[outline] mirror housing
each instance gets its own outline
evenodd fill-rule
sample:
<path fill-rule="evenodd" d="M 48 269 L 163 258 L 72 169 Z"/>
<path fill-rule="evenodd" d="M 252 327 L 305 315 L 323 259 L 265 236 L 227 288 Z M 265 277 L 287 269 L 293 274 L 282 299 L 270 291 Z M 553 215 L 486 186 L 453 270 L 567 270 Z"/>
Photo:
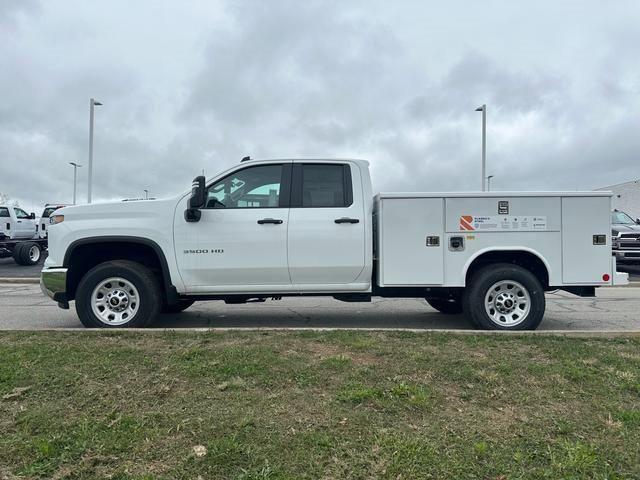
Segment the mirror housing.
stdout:
<path fill-rule="evenodd" d="M 193 180 L 192 187 L 192 191 L 191 196 L 189 200 L 189 207 L 197 209 L 205 207 L 206 197 L 205 176 L 198 176 Z"/>
<path fill-rule="evenodd" d="M 640 225 L 640 218 L 636 218 L 636 221 L 635 221 L 637 225 Z"/>
<path fill-rule="evenodd" d="M 198 222 L 201 217 L 200 209 L 204 207 L 206 202 L 206 186 L 205 184 L 206 180 L 204 176 L 198 176 L 193 180 L 192 187 L 192 192 L 188 202 L 189 208 L 185 209 L 184 217 L 187 222 Z"/>
<path fill-rule="evenodd" d="M 34 212 L 31 212 L 29 216 L 29 220 L 30 219 L 34 220 L 36 217 Z"/>

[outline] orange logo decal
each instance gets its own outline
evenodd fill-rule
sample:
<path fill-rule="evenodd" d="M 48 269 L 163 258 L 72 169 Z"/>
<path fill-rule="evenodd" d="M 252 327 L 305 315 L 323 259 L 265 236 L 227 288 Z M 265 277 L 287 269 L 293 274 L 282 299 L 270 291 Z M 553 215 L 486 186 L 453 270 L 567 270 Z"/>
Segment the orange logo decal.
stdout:
<path fill-rule="evenodd" d="M 473 220 L 473 216 L 461 216 L 460 219 L 459 226 L 460 230 L 467 231 L 474 231 L 475 229 L 472 224 Z"/>

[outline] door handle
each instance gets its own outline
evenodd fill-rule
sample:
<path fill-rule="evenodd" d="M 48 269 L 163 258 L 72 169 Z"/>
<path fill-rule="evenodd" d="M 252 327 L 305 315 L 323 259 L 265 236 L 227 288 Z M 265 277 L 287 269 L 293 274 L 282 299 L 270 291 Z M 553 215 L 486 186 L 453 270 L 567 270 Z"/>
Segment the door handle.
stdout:
<path fill-rule="evenodd" d="M 261 219 L 256 222 L 259 224 L 282 224 L 283 222 L 283 220 L 270 218 L 264 218 L 266 219 Z"/>
<path fill-rule="evenodd" d="M 359 219 L 350 218 L 344 217 L 336 219 L 333 221 L 337 224 L 347 223 L 351 224 L 355 224 L 359 223 Z"/>

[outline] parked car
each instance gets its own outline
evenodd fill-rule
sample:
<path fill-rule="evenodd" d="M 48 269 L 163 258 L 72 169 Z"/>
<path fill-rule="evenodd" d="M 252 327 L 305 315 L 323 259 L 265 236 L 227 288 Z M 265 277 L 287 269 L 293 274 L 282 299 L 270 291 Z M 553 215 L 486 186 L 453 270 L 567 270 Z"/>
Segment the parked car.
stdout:
<path fill-rule="evenodd" d="M 610 245 L 611 192 L 581 192 L 383 193 L 373 196 L 368 162 L 360 160 L 247 160 L 208 181 L 202 176 L 194 178 L 191 191 L 169 199 L 108 203 L 66 207 L 54 213 L 49 230 L 49 254 L 41 275 L 42 290 L 65 309 L 74 299 L 77 315 L 86 327 L 145 327 L 162 311 L 180 312 L 199 300 L 223 300 L 230 303 L 279 299 L 283 296 L 329 296 L 345 302 L 370 302 L 373 296 L 426 299 L 432 307 L 446 314 L 464 313 L 473 324 L 483 329 L 526 330 L 538 328 L 545 311 L 545 291 L 560 289 L 582 296 L 594 296 L 596 287 L 627 284 L 628 274 L 617 272 Z"/>
<path fill-rule="evenodd" d="M 612 252 L 619 264 L 627 264 L 640 263 L 640 219 L 635 220 L 630 216 L 624 212 L 614 209 L 611 214 L 612 232 Z"/>
<path fill-rule="evenodd" d="M 53 212 L 68 205 L 66 204 L 45 204 L 45 207 L 36 227 L 38 236 L 40 238 L 47 238 L 47 228 L 49 224 L 50 217 Z"/>

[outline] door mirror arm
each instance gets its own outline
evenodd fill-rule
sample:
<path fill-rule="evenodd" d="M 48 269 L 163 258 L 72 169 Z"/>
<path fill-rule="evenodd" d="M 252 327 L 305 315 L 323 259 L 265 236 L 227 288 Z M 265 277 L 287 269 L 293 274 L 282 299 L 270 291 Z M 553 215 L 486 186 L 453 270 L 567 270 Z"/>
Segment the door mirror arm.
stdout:
<path fill-rule="evenodd" d="M 201 217 L 201 213 L 200 209 L 205 206 L 206 198 L 205 176 L 197 176 L 192 183 L 192 191 L 188 203 L 188 208 L 185 210 L 184 217 L 187 222 L 198 222 Z"/>

